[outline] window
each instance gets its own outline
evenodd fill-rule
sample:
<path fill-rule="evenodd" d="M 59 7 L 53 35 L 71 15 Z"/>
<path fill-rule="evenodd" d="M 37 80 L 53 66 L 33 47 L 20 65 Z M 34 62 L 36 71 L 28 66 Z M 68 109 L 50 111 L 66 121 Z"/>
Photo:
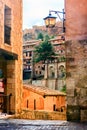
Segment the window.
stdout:
<path fill-rule="evenodd" d="M 37 67 L 40 68 L 40 66 Z"/>
<path fill-rule="evenodd" d="M 45 70 L 45 65 L 43 65 L 42 68 L 42 70 Z"/>
<path fill-rule="evenodd" d="M 39 74 L 41 74 L 41 71 L 39 71 Z"/>
<path fill-rule="evenodd" d="M 30 60 L 26 60 L 26 63 L 29 64 L 30 64 Z"/>
<path fill-rule="evenodd" d="M 59 79 L 62 79 L 66 77 L 66 74 L 65 67 L 62 65 L 59 66 L 58 75 Z"/>
<path fill-rule="evenodd" d="M 49 69 L 49 78 L 55 78 L 55 70 L 54 66 L 50 66 Z"/>
<path fill-rule="evenodd" d="M 26 52 L 26 58 L 28 56 L 28 52 Z"/>
<path fill-rule="evenodd" d="M 30 52 L 29 54 L 30 58 L 32 56 L 32 52 Z"/>
<path fill-rule="evenodd" d="M 7 6 L 5 6 L 4 13 L 4 43 L 6 43 L 10 45 L 11 43 L 11 9 Z"/>
<path fill-rule="evenodd" d="M 56 111 L 56 105 L 54 103 L 53 107 L 53 111 Z"/>
<path fill-rule="evenodd" d="M 34 98 L 34 110 L 36 110 L 36 100 Z"/>
<path fill-rule="evenodd" d="M 29 100 L 27 100 L 27 109 L 29 105 Z"/>

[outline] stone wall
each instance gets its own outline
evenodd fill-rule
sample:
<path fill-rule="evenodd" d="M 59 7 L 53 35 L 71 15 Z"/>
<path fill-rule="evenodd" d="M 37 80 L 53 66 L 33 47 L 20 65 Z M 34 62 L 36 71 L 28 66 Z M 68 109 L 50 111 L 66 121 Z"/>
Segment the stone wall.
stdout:
<path fill-rule="evenodd" d="M 67 95 L 67 118 L 68 120 L 77 121 L 87 121 L 87 10 L 87 1 L 85 0 L 80 1 L 78 0 L 65 0 L 65 12 L 66 12 L 65 16 L 66 22 L 65 20 L 66 33 L 65 31 L 66 43 L 66 56 L 67 60 L 66 65 L 67 79 L 66 77 Z"/>
<path fill-rule="evenodd" d="M 42 120 L 40 119 L 45 120 L 66 120 L 66 113 L 64 112 L 54 112 L 40 111 L 33 111 L 27 110 L 23 110 L 21 114 L 20 115 L 16 115 L 15 118 L 22 119 L 26 119 L 35 120 L 39 120 L 37 119 Z"/>
<path fill-rule="evenodd" d="M 16 71 L 15 64 L 15 60 L 8 60 L 7 63 L 7 68 L 6 66 L 7 71 L 6 82 L 6 87 L 7 87 L 6 91 L 6 95 L 10 95 L 11 93 L 10 104 L 10 110 L 7 111 L 10 111 L 11 113 L 15 113 L 15 104 L 16 106 L 15 101 L 15 90 L 14 92 L 15 88 L 15 75 L 16 77 L 15 69 Z"/>
<path fill-rule="evenodd" d="M 66 53 L 67 61 L 66 65 L 67 71 L 67 76 L 66 80 L 67 88 L 67 117 L 68 115 L 67 119 L 70 120 L 75 120 L 75 121 L 79 120 L 83 121 L 87 121 L 87 113 L 86 115 L 87 109 L 87 40 L 77 40 L 75 41 L 67 41 L 66 44 Z"/>
<path fill-rule="evenodd" d="M 83 39 L 87 39 L 87 1 L 85 0 L 80 1 L 78 0 L 72 1 L 74 0 L 65 0 L 65 12 L 66 12 L 65 16 L 66 22 L 65 20 L 66 33 L 65 31 L 66 39 L 67 40 L 72 40 L 77 39 L 81 40 Z"/>
<path fill-rule="evenodd" d="M 60 79 L 45 79 L 41 80 L 33 80 L 32 83 L 33 85 L 42 86 L 43 86 L 43 87 L 47 85 L 47 87 L 52 89 L 55 90 L 55 89 L 58 90 L 62 90 L 63 88 L 66 84 L 66 80 L 64 79 L 58 80 Z M 27 83 L 29 82 L 27 81 L 26 81 Z"/>
<path fill-rule="evenodd" d="M 0 55 L 3 55 L 4 60 L 5 58 L 6 68 L 6 74 L 4 75 L 6 79 L 6 86 L 5 93 L 3 94 L 9 95 L 10 93 L 12 94 L 11 105 L 11 112 L 14 113 L 19 113 L 21 110 L 21 106 L 22 90 L 22 0 L 0 0 L 0 49 L 2 49 L 5 56 L 0 51 Z M 4 28 L 5 23 L 9 26 L 10 25 L 5 22 L 7 22 L 9 23 L 9 20 L 11 20 L 10 23 L 11 30 L 10 39 L 10 44 L 5 43 L 4 38 L 5 35 L 4 34 L 5 31 L 4 30 L 5 26 Z M 8 10 L 9 8 L 11 13 L 9 18 L 8 21 L 5 21 L 5 16 L 4 18 L 5 10 L 3 10 L 8 8 Z M 12 58 L 15 53 L 18 57 L 18 59 L 17 59 L 11 58 L 13 59 L 8 60 L 10 56 Z M 8 59 L 7 57 L 8 55 Z"/>

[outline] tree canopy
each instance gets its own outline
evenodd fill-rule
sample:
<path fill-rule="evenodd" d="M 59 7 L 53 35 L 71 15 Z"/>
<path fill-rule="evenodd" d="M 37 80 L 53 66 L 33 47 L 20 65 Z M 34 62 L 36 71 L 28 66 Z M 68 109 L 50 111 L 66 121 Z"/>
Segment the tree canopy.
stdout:
<path fill-rule="evenodd" d="M 55 52 L 53 47 L 51 43 L 48 41 L 46 40 L 42 42 L 37 46 L 35 47 L 34 56 L 35 62 L 39 62 L 42 61 L 43 62 L 47 60 L 52 60 L 52 57 L 55 56 Z"/>
<path fill-rule="evenodd" d="M 42 33 L 39 33 L 37 37 L 37 39 L 41 39 L 43 42 L 44 37 Z"/>

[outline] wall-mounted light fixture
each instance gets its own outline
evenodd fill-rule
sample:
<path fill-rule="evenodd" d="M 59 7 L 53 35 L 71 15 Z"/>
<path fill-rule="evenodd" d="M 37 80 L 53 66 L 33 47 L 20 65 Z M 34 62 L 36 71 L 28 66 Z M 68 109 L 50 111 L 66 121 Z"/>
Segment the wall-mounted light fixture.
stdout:
<path fill-rule="evenodd" d="M 65 15 L 64 8 L 62 12 L 60 11 L 49 10 L 49 16 L 45 17 L 44 19 L 46 27 L 49 28 L 55 27 L 56 22 L 56 18 L 58 18 L 54 16 L 52 16 L 52 12 L 56 14 L 57 14 L 58 17 L 62 22 L 62 27 L 58 27 L 61 28 L 62 28 L 62 32 L 65 32 Z M 60 15 L 61 14 L 63 15 Z"/>

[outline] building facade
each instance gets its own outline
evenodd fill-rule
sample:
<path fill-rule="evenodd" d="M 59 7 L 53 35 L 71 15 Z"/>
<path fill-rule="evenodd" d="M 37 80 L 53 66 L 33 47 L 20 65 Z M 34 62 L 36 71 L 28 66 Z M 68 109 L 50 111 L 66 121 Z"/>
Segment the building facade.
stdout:
<path fill-rule="evenodd" d="M 54 60 L 52 61 L 50 61 L 46 62 L 45 67 L 45 73 L 44 77 L 46 80 L 46 86 L 50 86 L 50 88 L 58 90 L 62 90 L 62 88 L 66 85 L 65 81 L 66 83 L 66 63 L 65 48 L 65 43 L 64 34 L 61 34 L 59 35 L 55 38 L 50 40 L 50 41 L 54 48 L 56 55 Z"/>
<path fill-rule="evenodd" d="M 16 0 L 12 1 L 8 0 L 0 0 L 0 109 L 2 112 L 11 113 L 19 113 L 21 110 L 22 88 L 22 0 Z"/>
<path fill-rule="evenodd" d="M 87 20 L 87 1 L 85 0 L 80 1 L 78 0 L 72 1 L 74 0 L 65 0 L 65 5 L 66 19 L 65 23 L 66 27 L 66 33 L 65 31 L 66 37 L 66 56 L 67 60 L 66 65 L 67 76 L 66 80 L 67 90 L 67 118 L 68 120 L 77 121 L 87 121 L 87 84 Z"/>
<path fill-rule="evenodd" d="M 24 84 L 23 89 L 23 100 L 24 98 L 22 106 L 23 109 L 33 110 L 37 110 L 52 111 L 57 111 L 61 112 L 66 111 L 66 95 L 65 93 L 50 89 L 49 89 L 45 87 L 36 86 L 32 85 L 28 85 Z"/>
<path fill-rule="evenodd" d="M 53 89 L 57 89 L 61 90 L 66 85 L 65 81 L 66 77 L 65 70 L 66 72 L 66 63 L 65 58 L 66 60 L 65 53 L 65 37 L 63 33 L 59 35 L 55 38 L 49 40 L 53 46 L 55 51 L 57 55 L 57 56 L 54 61 L 50 61 L 43 64 L 41 63 L 34 63 L 33 60 L 33 54 L 35 47 L 36 46 L 38 45 L 43 41 L 39 40 L 29 40 L 27 37 L 25 41 L 24 39 L 23 48 L 23 73 L 24 77 L 23 78 L 24 80 L 28 79 L 32 79 L 30 78 L 34 77 L 32 81 L 32 84 L 34 84 L 38 85 L 42 84 L 42 86 L 46 86 L 51 88 Z M 24 33 L 25 31 L 24 35 L 29 33 L 28 29 L 27 32 L 25 29 Z"/>
<path fill-rule="evenodd" d="M 41 40 L 27 40 L 29 41 L 25 41 L 23 45 L 23 78 L 24 80 L 28 79 L 32 79 L 36 77 L 39 77 L 44 75 L 44 68 L 43 70 L 44 66 L 42 63 L 34 63 L 34 54 L 35 46 L 39 45 L 41 42 Z"/>

